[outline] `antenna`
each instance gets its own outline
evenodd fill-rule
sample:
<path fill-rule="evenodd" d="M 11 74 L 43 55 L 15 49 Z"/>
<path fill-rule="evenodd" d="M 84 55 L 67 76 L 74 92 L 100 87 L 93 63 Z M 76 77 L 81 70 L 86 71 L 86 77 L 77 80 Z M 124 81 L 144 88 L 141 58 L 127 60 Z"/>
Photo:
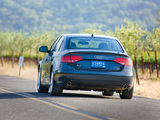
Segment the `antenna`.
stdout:
<path fill-rule="evenodd" d="M 92 34 L 91 37 L 94 37 L 94 34 Z"/>

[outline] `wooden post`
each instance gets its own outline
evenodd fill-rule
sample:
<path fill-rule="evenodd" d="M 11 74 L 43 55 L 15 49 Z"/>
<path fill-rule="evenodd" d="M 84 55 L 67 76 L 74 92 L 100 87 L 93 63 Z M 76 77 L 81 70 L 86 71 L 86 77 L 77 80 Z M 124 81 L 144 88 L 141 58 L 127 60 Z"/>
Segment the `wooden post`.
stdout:
<path fill-rule="evenodd" d="M 3 54 L 1 57 L 1 66 L 3 67 L 4 66 L 3 59 Z"/>
<path fill-rule="evenodd" d="M 159 65 L 157 65 L 157 76 L 159 79 Z"/>
<path fill-rule="evenodd" d="M 149 62 L 148 63 L 149 67 L 149 71 L 150 77 L 151 79 L 151 73 L 152 73 L 150 60 L 150 53 L 148 51 Z"/>
<path fill-rule="evenodd" d="M 159 78 L 159 68 L 157 60 L 157 51 L 155 49 L 155 58 L 156 66 L 157 74 L 157 78 Z"/>
<path fill-rule="evenodd" d="M 135 56 L 135 65 L 136 77 L 136 81 L 139 86 L 140 84 L 138 72 L 138 64 L 136 54 Z"/>
<path fill-rule="evenodd" d="M 21 65 L 19 68 L 19 77 L 21 74 Z"/>
<path fill-rule="evenodd" d="M 145 74 L 144 67 L 144 61 L 143 56 L 143 52 L 141 53 L 142 65 L 142 70 L 143 76 Z"/>
<path fill-rule="evenodd" d="M 39 59 L 39 51 L 36 52 L 37 60 L 37 64 L 38 64 L 40 60 Z"/>
<path fill-rule="evenodd" d="M 20 56 L 23 56 L 23 49 L 21 49 L 20 54 Z M 23 60 L 23 64 L 22 68 L 24 69 L 24 62 Z"/>
<path fill-rule="evenodd" d="M 14 50 L 12 50 L 12 68 L 14 68 Z"/>
<path fill-rule="evenodd" d="M 24 58 L 25 57 L 21 56 L 19 58 L 19 77 L 21 74 L 21 67 L 23 66 Z"/>

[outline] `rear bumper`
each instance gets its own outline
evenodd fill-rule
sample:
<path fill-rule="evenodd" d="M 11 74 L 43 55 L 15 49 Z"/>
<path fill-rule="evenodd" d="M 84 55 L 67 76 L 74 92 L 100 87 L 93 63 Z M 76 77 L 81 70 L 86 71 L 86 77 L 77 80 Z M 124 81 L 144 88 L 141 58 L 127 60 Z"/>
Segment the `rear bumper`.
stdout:
<path fill-rule="evenodd" d="M 134 83 L 133 78 L 133 76 L 118 76 L 108 75 L 90 74 L 84 74 L 62 73 L 56 73 L 55 76 L 55 80 L 57 84 L 63 86 L 64 89 L 73 89 L 90 90 L 111 90 L 118 91 L 126 89 L 126 88 L 123 87 L 124 84 L 127 84 L 127 88 L 129 89 L 133 87 Z"/>

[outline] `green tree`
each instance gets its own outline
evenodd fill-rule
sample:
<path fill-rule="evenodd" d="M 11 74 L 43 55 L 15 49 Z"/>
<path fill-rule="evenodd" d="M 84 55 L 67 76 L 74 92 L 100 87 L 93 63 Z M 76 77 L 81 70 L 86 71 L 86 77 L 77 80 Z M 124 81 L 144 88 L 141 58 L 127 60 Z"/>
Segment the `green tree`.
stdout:
<path fill-rule="evenodd" d="M 14 56 L 15 52 L 17 52 L 19 50 L 20 46 L 19 47 L 20 43 L 19 45 L 20 42 L 18 42 L 22 40 L 22 34 L 18 32 L 7 32 L 6 35 L 6 49 L 9 51 L 11 51 L 12 61 L 12 67 L 14 67 Z"/>
<path fill-rule="evenodd" d="M 4 64 L 3 59 L 3 54 L 5 50 L 6 44 L 6 40 L 5 42 L 6 36 L 4 32 L 0 32 L 0 50 L 1 64 L 2 68 Z"/>
<path fill-rule="evenodd" d="M 49 29 L 56 28 L 57 31 L 61 31 L 64 25 L 66 26 L 68 32 L 79 32 L 87 27 L 91 24 L 97 27 L 97 26 L 101 25 L 104 32 L 108 29 L 114 30 L 115 26 L 119 25 L 124 24 L 124 20 L 136 21 L 145 28 L 151 30 L 157 25 L 156 20 L 154 16 L 156 12 L 159 8 L 160 0 L 136 0 L 132 1 L 128 0 L 93 0 L 95 1 L 87 0 L 84 1 L 80 0 L 75 0 L 77 1 L 69 0 L 34 0 L 36 1 L 30 0 L 0 0 L 0 30 L 23 30 L 32 33 L 33 29 L 38 29 L 41 33 Z"/>
<path fill-rule="evenodd" d="M 141 40 L 142 38 L 146 33 L 147 32 L 142 29 L 142 26 L 140 26 L 135 22 L 127 22 L 129 21 L 125 22 L 125 26 L 117 27 L 115 29 L 115 36 L 120 39 L 121 42 L 126 50 L 126 51 L 132 58 L 134 57 L 135 68 L 136 74 L 136 79 L 138 84 L 140 84 L 138 72 L 138 59 L 140 56 L 140 54 L 142 50 L 142 46 L 140 46 Z"/>
<path fill-rule="evenodd" d="M 160 50 L 160 28 L 157 28 L 153 29 L 152 33 L 149 33 L 147 36 L 147 41 L 149 45 L 150 43 L 150 45 L 153 49 L 153 50 L 155 53 L 155 60 L 157 72 L 157 79 L 159 76 L 159 69 L 157 57 L 157 52 L 159 52 Z"/>

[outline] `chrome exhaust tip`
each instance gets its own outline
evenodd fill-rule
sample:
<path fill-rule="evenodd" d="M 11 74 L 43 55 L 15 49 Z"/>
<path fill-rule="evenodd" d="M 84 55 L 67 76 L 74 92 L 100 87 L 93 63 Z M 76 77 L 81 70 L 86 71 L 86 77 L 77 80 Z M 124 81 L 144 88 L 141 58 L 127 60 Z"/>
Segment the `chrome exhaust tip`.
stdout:
<path fill-rule="evenodd" d="M 128 87 L 128 85 L 126 83 L 121 86 L 125 89 L 129 88 Z"/>
<path fill-rule="evenodd" d="M 67 83 L 67 86 L 71 86 L 72 84 L 71 80 L 70 82 L 69 80 Z"/>

